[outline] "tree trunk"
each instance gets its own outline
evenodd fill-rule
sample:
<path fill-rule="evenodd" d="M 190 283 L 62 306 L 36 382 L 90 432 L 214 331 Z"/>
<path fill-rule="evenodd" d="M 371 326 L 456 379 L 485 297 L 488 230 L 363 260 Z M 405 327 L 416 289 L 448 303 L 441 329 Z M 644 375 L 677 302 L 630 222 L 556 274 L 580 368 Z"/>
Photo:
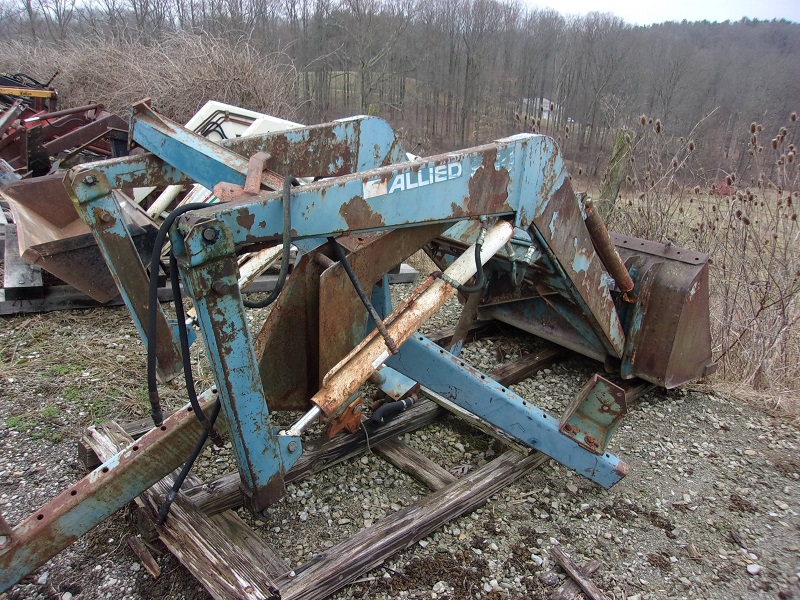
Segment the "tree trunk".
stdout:
<path fill-rule="evenodd" d="M 621 129 L 616 132 L 610 160 L 602 181 L 600 193 L 600 201 L 597 206 L 602 216 L 606 219 L 611 211 L 618 196 L 623 181 L 627 172 L 628 162 L 635 133 L 626 129 Z"/>

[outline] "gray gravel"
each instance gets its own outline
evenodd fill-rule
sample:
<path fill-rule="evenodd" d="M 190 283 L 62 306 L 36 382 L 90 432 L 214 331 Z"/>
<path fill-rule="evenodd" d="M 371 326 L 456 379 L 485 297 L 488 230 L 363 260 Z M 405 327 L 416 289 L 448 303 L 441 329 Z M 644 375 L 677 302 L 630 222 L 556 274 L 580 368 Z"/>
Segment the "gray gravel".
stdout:
<path fill-rule="evenodd" d="M 608 492 L 552 462 L 495 495 L 483 508 L 450 523 L 337 594 L 334 598 L 546 598 L 565 577 L 549 556 L 549 548 L 559 544 L 578 563 L 594 558 L 604 563 L 593 579 L 614 598 L 800 598 L 800 437 L 797 420 L 764 411 L 707 390 L 650 393 L 632 409 L 610 448 L 633 467 L 629 476 Z M 74 441 L 91 418 L 84 398 L 64 395 L 65 386 L 89 393 L 93 386 L 132 386 L 143 371 L 143 357 L 126 313 L 120 309 L 90 312 L 60 313 L 0 321 L 0 344 L 5 347 L 0 388 L 4 417 L 0 423 L 0 507 L 12 524 L 81 476 Z M 286 499 L 268 510 L 267 521 L 249 521 L 293 567 L 359 530 L 422 497 L 428 490 L 378 457 L 370 453 L 287 488 Z M 145 598 L 201 599 L 208 596 L 167 552 L 155 547 L 164 575 L 153 582 L 124 542 L 137 531 L 121 513 L 87 535 L 0 599 Z M 402 439 L 458 476 L 478 467 L 504 451 L 502 445 L 450 417 Z M 512 388 L 557 416 L 598 365 L 575 356 Z M 535 340 L 523 335 L 486 340 L 466 346 L 463 357 L 482 371 L 535 349 Z M 81 340 L 88 373 L 43 376 L 56 348 L 49 333 L 69 327 L 67 335 Z M 204 479 L 220 475 L 233 467 L 228 449 L 208 448 L 199 461 L 198 472 Z M 123 420 L 146 415 L 146 401 L 133 399 L 121 406 L 111 405 L 106 415 Z M 452 324 L 459 308 L 452 303 L 426 324 L 427 331 Z M 117 370 L 93 369 L 93 360 L 112 351 Z M 74 348 L 63 347 L 61 361 L 67 364 Z M 181 389 L 168 393 L 168 402 L 179 403 Z M 51 405 L 60 408 L 57 416 L 44 416 Z"/>

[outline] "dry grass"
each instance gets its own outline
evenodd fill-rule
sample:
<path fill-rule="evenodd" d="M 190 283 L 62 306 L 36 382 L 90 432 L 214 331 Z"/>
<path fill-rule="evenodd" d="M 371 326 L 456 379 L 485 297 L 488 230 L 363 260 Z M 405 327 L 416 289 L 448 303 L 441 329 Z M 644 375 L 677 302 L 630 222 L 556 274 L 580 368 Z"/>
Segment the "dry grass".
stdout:
<path fill-rule="evenodd" d="M 145 351 L 126 309 L 121 307 L 98 310 L 73 310 L 2 318 L 0 325 L 0 398 L 13 398 L 14 402 L 6 406 L 4 417 L 34 421 L 51 410 L 58 413 L 65 424 L 82 428 L 93 423 L 113 419 L 127 421 L 146 416 L 149 407 L 145 378 Z M 185 404 L 185 388 L 181 379 L 161 388 L 165 409 L 173 409 Z M 199 390 L 211 386 L 211 376 L 204 362 L 202 344 L 194 344 L 192 355 Z"/>
<path fill-rule="evenodd" d="M 264 54 L 256 50 L 244 39 L 223 39 L 207 34 L 177 32 L 158 43 L 146 46 L 136 41 L 90 38 L 70 39 L 59 45 L 8 40 L 0 44 L 0 72 L 23 72 L 45 82 L 58 70 L 59 74 L 53 83 L 59 92 L 62 106 L 76 106 L 95 101 L 103 102 L 109 110 L 126 116 L 132 103 L 146 97 L 151 97 L 160 113 L 180 122 L 186 122 L 207 100 L 212 99 L 286 118 L 292 118 L 296 111 L 294 88 L 296 73 L 288 57 L 281 53 Z"/>
<path fill-rule="evenodd" d="M 762 145 L 760 137 L 768 135 L 757 125 L 746 133 L 749 145 L 746 176 L 737 177 L 732 168 L 720 170 L 724 175 L 718 180 L 704 178 L 698 170 L 693 170 L 692 141 L 670 139 L 645 131 L 633 155 L 625 192 L 611 216 L 611 227 L 625 233 L 684 245 L 710 254 L 711 321 L 714 356 L 720 363 L 717 381 L 735 390 L 740 397 L 759 397 L 771 408 L 799 411 L 796 399 L 800 394 L 800 375 L 795 366 L 800 347 L 800 227 L 797 222 L 798 186 L 800 179 L 794 142 L 800 137 L 795 120 L 789 119 L 772 140 Z"/>

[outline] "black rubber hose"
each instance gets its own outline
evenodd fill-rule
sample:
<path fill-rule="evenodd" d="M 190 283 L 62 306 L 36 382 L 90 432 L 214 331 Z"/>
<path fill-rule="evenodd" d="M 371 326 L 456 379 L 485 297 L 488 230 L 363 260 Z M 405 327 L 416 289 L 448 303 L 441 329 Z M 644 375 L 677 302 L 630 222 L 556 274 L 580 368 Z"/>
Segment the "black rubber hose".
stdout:
<path fill-rule="evenodd" d="M 148 393 L 151 409 L 151 415 L 155 425 L 160 427 L 163 422 L 163 414 L 157 387 L 156 366 L 157 311 L 158 299 L 158 273 L 161 254 L 168 233 L 175 220 L 184 213 L 201 208 L 207 208 L 207 204 L 199 203 L 191 203 L 179 207 L 169 214 L 160 228 L 156 236 L 150 262 L 150 275 L 148 295 L 147 351 L 147 371 Z"/>
<path fill-rule="evenodd" d="M 327 239 L 333 249 L 337 259 L 342 265 L 360 299 L 375 323 L 377 328 L 384 339 L 387 347 L 393 355 L 398 352 L 396 344 L 388 332 L 384 323 L 361 286 L 351 266 L 347 260 L 344 250 L 332 236 Z"/>
<path fill-rule="evenodd" d="M 476 273 L 477 279 L 475 285 L 468 287 L 462 284 L 457 287 L 457 290 L 462 294 L 467 295 L 478 292 L 481 290 L 485 282 L 485 277 L 480 258 L 482 246 L 482 243 L 476 243 L 475 248 Z"/>
<path fill-rule="evenodd" d="M 374 411 L 368 420 L 368 424 L 373 430 L 378 428 L 409 408 L 414 404 L 414 396 L 408 398 L 386 403 L 382 405 Z"/>
<path fill-rule="evenodd" d="M 294 177 L 288 176 L 284 179 L 282 200 L 283 206 L 282 259 L 281 267 L 276 285 L 267 297 L 258 301 L 251 301 L 243 298 L 243 305 L 248 308 L 263 308 L 268 306 L 276 300 L 280 293 L 284 285 L 288 272 L 290 259 L 291 243 L 291 212 L 290 193 L 292 184 L 299 185 L 299 183 Z"/>
<path fill-rule="evenodd" d="M 210 433 L 210 429 L 204 429 L 193 450 L 174 482 L 172 487 L 168 493 L 164 502 L 159 508 L 157 518 L 157 523 L 162 525 L 170 510 L 172 504 L 177 496 L 183 483 L 188 475 L 194 463 L 202 451 Z M 213 409 L 210 419 L 210 423 L 212 427 L 215 422 L 220 411 L 221 405 L 218 399 Z"/>
<path fill-rule="evenodd" d="M 170 277 L 177 322 L 185 382 L 190 403 L 198 421 L 206 427 L 207 420 L 200 406 L 196 393 L 190 359 L 190 350 L 188 338 L 188 332 L 186 324 L 178 271 L 177 260 L 174 253 L 170 252 Z"/>

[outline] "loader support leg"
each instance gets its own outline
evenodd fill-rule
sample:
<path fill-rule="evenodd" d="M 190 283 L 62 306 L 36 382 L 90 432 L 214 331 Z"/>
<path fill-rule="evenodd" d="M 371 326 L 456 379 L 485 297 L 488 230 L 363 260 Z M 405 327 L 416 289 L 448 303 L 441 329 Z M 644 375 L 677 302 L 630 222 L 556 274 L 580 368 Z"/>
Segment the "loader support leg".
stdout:
<path fill-rule="evenodd" d="M 239 470 L 246 505 L 255 512 L 259 512 L 282 497 L 284 493 L 283 473 L 302 455 L 300 437 L 279 435 L 271 420 L 239 286 L 236 258 L 231 245 L 225 250 L 228 239 L 221 229 L 212 238 L 212 243 L 221 246 L 219 257 L 182 272 L 184 285 L 194 301 L 211 368 L 218 387 L 223 413 L 228 423 L 230 439 Z M 218 231 L 209 223 L 208 231 Z"/>
<path fill-rule="evenodd" d="M 606 453 L 599 455 L 579 446 L 575 441 L 559 432 L 559 420 L 547 414 L 510 390 L 489 378 L 421 335 L 415 333 L 400 349 L 400 353 L 387 360 L 387 365 L 413 378 L 423 386 L 481 418 L 528 446 L 545 453 L 564 465 L 607 488 L 616 483 L 627 474 L 628 466 L 613 455 Z"/>

